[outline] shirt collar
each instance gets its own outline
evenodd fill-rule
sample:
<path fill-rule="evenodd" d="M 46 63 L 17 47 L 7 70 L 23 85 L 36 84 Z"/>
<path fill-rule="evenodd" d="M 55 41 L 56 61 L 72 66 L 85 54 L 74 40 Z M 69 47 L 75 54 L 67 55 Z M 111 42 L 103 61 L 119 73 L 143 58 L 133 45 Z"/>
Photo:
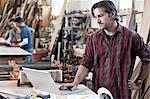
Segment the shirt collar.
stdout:
<path fill-rule="evenodd" d="M 123 26 L 121 24 L 117 23 L 118 24 L 116 33 L 123 33 Z M 98 33 L 98 35 L 103 34 L 101 35 L 105 34 L 104 30 L 99 30 Z"/>
<path fill-rule="evenodd" d="M 117 30 L 116 32 L 122 33 L 123 31 L 123 26 L 122 25 L 118 23 Z"/>

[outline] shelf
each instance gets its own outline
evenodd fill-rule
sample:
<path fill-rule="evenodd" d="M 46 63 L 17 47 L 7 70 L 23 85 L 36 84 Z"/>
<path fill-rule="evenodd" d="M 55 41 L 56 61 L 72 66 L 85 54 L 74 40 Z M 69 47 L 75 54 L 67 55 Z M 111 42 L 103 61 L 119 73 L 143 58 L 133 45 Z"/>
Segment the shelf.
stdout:
<path fill-rule="evenodd" d="M 81 14 L 71 14 L 63 16 L 66 17 L 70 17 L 81 18 L 86 16 L 82 14 Z"/>
<path fill-rule="evenodd" d="M 83 30 L 83 28 L 77 27 L 64 27 L 63 30 Z"/>

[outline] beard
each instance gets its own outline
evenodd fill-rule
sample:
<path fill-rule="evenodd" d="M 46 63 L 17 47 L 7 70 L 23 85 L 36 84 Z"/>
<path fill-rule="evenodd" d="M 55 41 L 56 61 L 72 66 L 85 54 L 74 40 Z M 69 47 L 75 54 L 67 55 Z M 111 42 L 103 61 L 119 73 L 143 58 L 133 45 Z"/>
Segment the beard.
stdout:
<path fill-rule="evenodd" d="M 107 24 L 109 23 L 100 23 L 99 26 L 101 30 L 104 29 L 108 29 L 108 31 L 111 27 L 112 29 L 112 23 Z"/>
<path fill-rule="evenodd" d="M 100 29 L 104 29 L 105 28 L 105 24 L 101 23 L 99 25 Z"/>

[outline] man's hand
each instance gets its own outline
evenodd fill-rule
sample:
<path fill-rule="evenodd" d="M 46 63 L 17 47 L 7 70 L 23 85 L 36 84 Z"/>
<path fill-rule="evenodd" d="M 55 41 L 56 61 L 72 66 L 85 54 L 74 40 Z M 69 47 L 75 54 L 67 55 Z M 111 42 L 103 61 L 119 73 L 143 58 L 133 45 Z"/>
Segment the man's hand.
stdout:
<path fill-rule="evenodd" d="M 17 27 L 16 23 L 12 21 L 13 22 L 11 22 L 8 24 L 15 28 Z"/>
<path fill-rule="evenodd" d="M 77 85 L 73 83 L 66 83 L 68 84 L 63 84 L 65 85 L 60 86 L 59 90 L 73 90 L 77 88 Z"/>
<path fill-rule="evenodd" d="M 65 87 L 67 89 L 71 89 L 72 90 L 76 89 L 80 82 L 87 76 L 89 69 L 82 65 L 81 64 L 78 68 L 78 70 L 75 77 L 74 81 L 72 83 L 68 83 L 63 85 L 58 89 L 63 90 L 65 90 Z"/>
<path fill-rule="evenodd" d="M 11 47 L 19 47 L 18 44 L 14 43 L 13 44 L 12 42 Z"/>
<path fill-rule="evenodd" d="M 139 85 L 136 83 L 134 82 L 136 81 L 128 80 L 128 88 L 132 90 L 139 90 L 141 88 L 142 84 L 140 85 Z"/>

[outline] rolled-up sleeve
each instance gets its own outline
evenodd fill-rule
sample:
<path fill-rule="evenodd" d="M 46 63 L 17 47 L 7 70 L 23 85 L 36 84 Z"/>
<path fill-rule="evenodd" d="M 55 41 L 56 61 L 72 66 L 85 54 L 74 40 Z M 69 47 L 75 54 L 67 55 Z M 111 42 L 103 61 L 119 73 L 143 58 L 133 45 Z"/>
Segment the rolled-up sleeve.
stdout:
<path fill-rule="evenodd" d="M 93 67 L 93 60 L 94 62 L 93 53 L 94 53 L 93 50 L 92 35 L 88 40 L 86 46 L 85 54 L 84 55 L 83 59 L 82 59 L 80 64 L 84 66 L 90 70 L 90 72 Z"/>
<path fill-rule="evenodd" d="M 150 64 L 150 45 L 144 43 L 143 38 L 141 38 L 138 34 L 134 36 L 134 43 L 135 47 L 134 47 L 136 51 L 135 50 L 137 57 L 138 55 L 141 60 L 143 65 L 145 65 Z"/>

